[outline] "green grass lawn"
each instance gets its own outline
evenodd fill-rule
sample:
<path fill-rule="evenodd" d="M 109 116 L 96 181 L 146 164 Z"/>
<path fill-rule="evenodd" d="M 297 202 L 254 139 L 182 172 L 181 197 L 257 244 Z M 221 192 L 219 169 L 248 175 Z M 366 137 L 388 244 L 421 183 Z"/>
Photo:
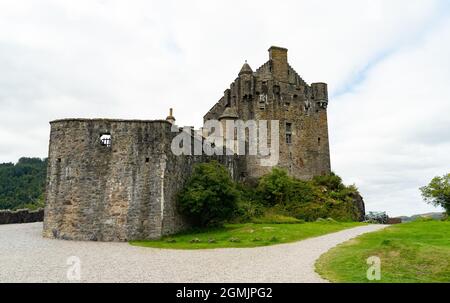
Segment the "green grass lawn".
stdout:
<path fill-rule="evenodd" d="M 381 260 L 381 280 L 376 282 L 388 283 L 397 282 L 450 282 L 450 221 L 435 221 L 405 223 L 392 226 L 382 231 L 366 234 L 338 246 L 321 256 L 316 265 L 316 271 L 323 277 L 334 282 L 369 282 L 366 277 L 366 272 L 369 267 L 366 263 L 367 258 L 371 256 L 378 256 Z"/>
<path fill-rule="evenodd" d="M 292 242 L 341 230 L 362 225 L 362 223 L 316 222 L 311 223 L 289 224 L 258 224 L 254 223 L 240 224 L 230 224 L 226 225 L 222 228 L 193 231 L 183 233 L 153 241 L 131 241 L 130 245 L 159 248 L 182 249 L 196 249 L 254 247 L 272 245 L 282 243 Z"/>

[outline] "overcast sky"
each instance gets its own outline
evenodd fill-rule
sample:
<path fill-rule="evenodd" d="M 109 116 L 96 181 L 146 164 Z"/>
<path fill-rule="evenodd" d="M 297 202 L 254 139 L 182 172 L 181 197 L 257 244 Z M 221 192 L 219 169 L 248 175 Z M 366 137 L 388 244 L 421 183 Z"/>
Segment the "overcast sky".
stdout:
<path fill-rule="evenodd" d="M 255 69 L 268 60 L 268 49 L 272 44 L 289 48 L 289 62 L 306 82 L 328 82 L 330 98 L 328 111 L 332 169 L 349 184 L 356 183 L 365 199 L 367 209 L 387 211 L 391 216 L 440 210 L 423 203 L 418 188 L 435 176 L 450 173 L 450 0 L 429 0 L 251 1 L 186 1 L 0 0 L 0 162 L 15 162 L 21 156 L 47 157 L 49 120 L 71 117 L 94 117 L 158 119 L 167 117 L 169 107 L 173 107 L 178 125 L 201 125 L 203 115 L 218 99 L 235 78 L 245 60 Z"/>

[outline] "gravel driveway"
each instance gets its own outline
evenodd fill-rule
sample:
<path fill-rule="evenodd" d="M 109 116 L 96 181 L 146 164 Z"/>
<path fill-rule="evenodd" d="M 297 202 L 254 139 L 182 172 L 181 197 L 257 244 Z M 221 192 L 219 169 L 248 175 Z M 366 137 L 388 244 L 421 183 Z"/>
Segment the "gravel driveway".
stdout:
<path fill-rule="evenodd" d="M 298 242 L 257 248 L 198 250 L 168 250 L 130 246 L 126 243 L 77 242 L 41 238 L 42 223 L 26 224 L 0 225 L 0 282 L 69 282 L 67 272 L 74 278 L 79 271 L 82 282 L 327 282 L 314 273 L 314 262 L 323 253 L 338 244 L 364 233 L 378 230 L 386 227 L 381 225 L 371 225 L 358 227 Z M 72 255 L 80 260 L 80 271 L 68 269 L 78 268 L 66 263 Z"/>

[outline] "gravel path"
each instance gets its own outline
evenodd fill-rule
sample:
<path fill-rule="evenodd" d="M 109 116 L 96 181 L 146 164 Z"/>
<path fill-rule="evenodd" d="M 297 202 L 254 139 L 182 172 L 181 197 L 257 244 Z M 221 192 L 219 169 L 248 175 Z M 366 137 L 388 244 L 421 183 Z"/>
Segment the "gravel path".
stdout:
<path fill-rule="evenodd" d="M 67 259 L 72 256 L 78 257 L 80 262 L 81 282 L 327 282 L 314 273 L 314 262 L 319 256 L 338 244 L 364 233 L 378 230 L 386 227 L 381 225 L 371 225 L 358 227 L 298 242 L 265 247 L 241 249 L 185 250 L 168 250 L 130 246 L 126 243 L 79 242 L 47 239 L 41 237 L 42 223 L 0 225 L 0 282 L 70 282 L 67 277 L 68 268 Z"/>

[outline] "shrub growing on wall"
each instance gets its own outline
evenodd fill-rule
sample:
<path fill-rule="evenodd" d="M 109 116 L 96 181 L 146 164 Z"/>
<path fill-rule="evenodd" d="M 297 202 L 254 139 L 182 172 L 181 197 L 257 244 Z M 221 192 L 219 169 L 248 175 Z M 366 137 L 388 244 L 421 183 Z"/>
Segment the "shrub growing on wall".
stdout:
<path fill-rule="evenodd" d="M 192 174 L 183 189 L 178 195 L 178 204 L 181 212 L 191 220 L 194 225 L 200 227 L 220 225 L 225 221 L 231 219 L 236 210 L 237 206 L 238 193 L 226 167 L 215 161 L 207 163 L 202 163 L 195 166 Z"/>

